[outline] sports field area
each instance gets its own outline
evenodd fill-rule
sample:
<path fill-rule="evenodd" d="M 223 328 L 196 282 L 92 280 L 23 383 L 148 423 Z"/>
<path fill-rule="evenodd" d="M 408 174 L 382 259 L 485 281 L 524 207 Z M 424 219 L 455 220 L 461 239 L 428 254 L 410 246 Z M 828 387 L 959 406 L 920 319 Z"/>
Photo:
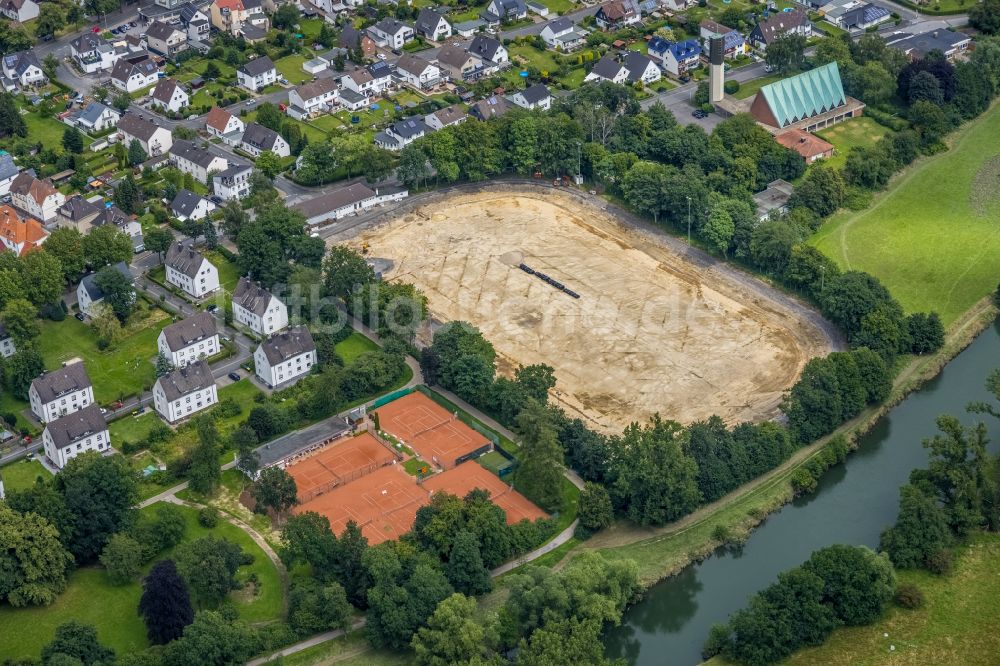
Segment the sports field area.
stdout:
<path fill-rule="evenodd" d="M 865 211 L 840 213 L 823 225 L 811 242 L 845 269 L 861 269 L 878 277 L 909 312 L 935 310 L 947 325 L 996 288 L 1000 277 L 1000 120 L 1000 105 L 996 105 L 988 112 L 955 133 L 950 151 L 918 161 Z"/>
<path fill-rule="evenodd" d="M 817 323 L 765 285 L 716 261 L 689 259 L 685 247 L 669 243 L 661 233 L 626 227 L 613 212 L 559 192 L 526 189 L 451 195 L 425 204 L 384 223 L 357 232 L 348 242 L 357 247 L 367 242 L 373 255 L 395 262 L 387 278 L 414 284 L 427 296 L 432 317 L 440 321 L 466 320 L 479 327 L 498 351 L 499 372 L 509 375 L 519 365 L 542 363 L 554 366 L 558 385 L 553 396 L 569 413 L 583 417 L 596 429 L 616 433 L 633 421 L 644 421 L 658 412 L 664 417 L 688 423 L 717 413 L 730 423 L 776 416 L 783 392 L 794 383 L 807 360 L 830 351 L 831 341 Z M 578 299 L 539 278 L 539 271 L 578 294 Z M 518 267 L 522 263 L 534 270 L 534 275 Z"/>
<path fill-rule="evenodd" d="M 380 427 L 414 450 L 418 456 L 443 469 L 450 469 L 458 465 L 459 459 L 489 447 L 490 443 L 486 437 L 458 420 L 455 414 L 450 413 L 422 393 L 414 392 L 380 407 L 377 411 Z"/>

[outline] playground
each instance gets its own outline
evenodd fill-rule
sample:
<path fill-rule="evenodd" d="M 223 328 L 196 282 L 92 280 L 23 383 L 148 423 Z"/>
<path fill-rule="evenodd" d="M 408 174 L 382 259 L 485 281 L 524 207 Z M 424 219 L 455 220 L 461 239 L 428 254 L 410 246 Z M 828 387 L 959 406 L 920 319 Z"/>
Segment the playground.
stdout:
<path fill-rule="evenodd" d="M 451 413 L 420 392 L 412 392 L 377 409 L 379 428 L 414 450 L 419 457 L 443 469 L 451 469 L 461 462 L 489 449 L 491 443 L 486 437 L 460 421 Z"/>
<path fill-rule="evenodd" d="M 444 195 L 432 198 L 392 218 L 350 230 L 347 243 L 394 262 L 384 278 L 413 284 L 425 294 L 434 321 L 468 321 L 478 327 L 497 350 L 499 374 L 510 376 L 520 365 L 545 364 L 554 367 L 557 384 L 552 396 L 571 416 L 579 416 L 595 429 L 615 434 L 633 421 L 644 422 L 654 414 L 687 423 L 717 414 L 729 423 L 776 417 L 783 393 L 795 382 L 808 359 L 830 352 L 834 346 L 819 316 L 755 279 L 718 261 L 690 254 L 685 246 L 650 227 L 640 227 L 592 201 L 556 191 L 521 188 Z M 380 427 L 392 431 L 385 416 Z"/>

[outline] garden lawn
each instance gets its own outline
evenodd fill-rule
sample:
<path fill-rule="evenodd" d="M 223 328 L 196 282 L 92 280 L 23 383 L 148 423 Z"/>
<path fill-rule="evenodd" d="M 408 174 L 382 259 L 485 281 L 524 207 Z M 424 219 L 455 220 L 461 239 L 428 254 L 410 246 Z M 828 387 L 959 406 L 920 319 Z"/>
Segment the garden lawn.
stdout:
<path fill-rule="evenodd" d="M 204 256 L 218 269 L 220 285 L 225 289 L 228 295 L 231 295 L 235 289 L 240 276 L 240 270 L 236 264 L 232 262 L 216 250 L 204 252 Z"/>
<path fill-rule="evenodd" d="M 412 663 L 413 657 L 411 653 L 393 653 L 372 648 L 365 637 L 364 630 L 360 629 L 332 641 L 328 641 L 281 659 L 282 666 L 319 666 L 335 663 L 341 666 L 404 666 Z"/>
<path fill-rule="evenodd" d="M 552 14 L 560 14 L 573 10 L 577 5 L 571 0 L 540 0 L 541 4 L 548 8 L 550 11 L 550 19 Z"/>
<path fill-rule="evenodd" d="M 5 491 L 22 490 L 28 489 L 35 485 L 36 479 L 40 476 L 47 478 L 52 476 L 38 460 L 27 460 L 23 459 L 0 468 L 0 478 L 3 482 Z"/>
<path fill-rule="evenodd" d="M 315 39 L 321 31 L 324 20 L 320 18 L 318 19 L 300 19 L 298 25 L 298 31 L 308 39 Z"/>
<path fill-rule="evenodd" d="M 864 270 L 879 278 L 908 312 L 937 310 L 946 326 L 996 288 L 1000 263 L 1000 188 L 996 187 L 1000 172 L 1000 105 L 994 105 L 992 109 L 954 134 L 951 150 L 919 161 L 894 180 L 887 192 L 879 195 L 869 209 L 858 212 L 842 212 L 823 225 L 810 241 L 843 268 Z"/>
<path fill-rule="evenodd" d="M 41 333 L 35 342 L 44 359 L 47 370 L 56 369 L 65 361 L 79 357 L 85 362 L 88 374 L 94 385 L 95 399 L 99 404 L 106 404 L 123 397 L 135 394 L 152 386 L 155 380 L 155 368 L 152 362 L 156 354 L 156 340 L 161 329 L 170 323 L 169 317 L 159 309 L 150 308 L 151 317 L 143 328 L 140 323 L 138 330 L 126 333 L 114 347 L 104 351 L 97 349 L 97 337 L 91 327 L 70 316 L 61 322 L 42 320 Z"/>
<path fill-rule="evenodd" d="M 37 113 L 30 112 L 22 116 L 27 127 L 28 135 L 31 139 L 50 147 L 58 146 L 61 150 L 63 135 L 68 126 L 52 117 L 44 117 Z M 93 141 L 87 134 L 83 133 L 83 143 L 85 147 L 90 145 Z"/>
<path fill-rule="evenodd" d="M 378 350 L 378 346 L 371 340 L 357 331 L 353 331 L 349 337 L 335 345 L 334 351 L 343 360 L 345 365 L 348 365 L 361 355 L 365 353 Z"/>
<path fill-rule="evenodd" d="M 530 65 L 535 67 L 544 74 L 557 72 L 559 66 L 553 53 L 548 51 L 540 51 L 531 45 L 511 45 L 509 48 L 511 60 L 515 60 L 515 56 L 519 56 L 525 59 Z"/>
<path fill-rule="evenodd" d="M 0 390 L 0 413 L 11 413 L 15 415 L 17 422 L 16 424 L 17 428 L 25 428 L 31 432 L 35 432 L 37 429 L 34 423 L 25 418 L 23 412 L 30 408 L 29 402 L 17 399 L 10 391 L 4 390 Z"/>
<path fill-rule="evenodd" d="M 777 75 L 771 75 L 754 79 L 745 83 L 742 83 L 740 89 L 732 96 L 738 99 L 746 99 L 757 93 L 762 86 L 778 81 L 785 77 Z"/>
<path fill-rule="evenodd" d="M 281 76 L 285 78 L 293 85 L 298 85 L 312 79 L 313 75 L 306 73 L 302 68 L 303 63 L 307 60 L 303 55 L 294 54 L 277 60 L 274 64 Z"/>
<path fill-rule="evenodd" d="M 109 433 L 112 443 L 117 448 L 123 441 L 134 442 L 144 440 L 155 425 L 161 422 L 156 412 L 150 409 L 138 416 L 126 415 L 109 423 Z"/>
<path fill-rule="evenodd" d="M 855 147 L 869 147 L 892 131 L 867 116 L 860 116 L 840 123 L 822 131 L 816 132 L 818 136 L 832 144 L 835 148 L 835 152 L 832 157 L 820 163 L 825 164 L 839 169 L 844 166 L 849 150 Z"/>

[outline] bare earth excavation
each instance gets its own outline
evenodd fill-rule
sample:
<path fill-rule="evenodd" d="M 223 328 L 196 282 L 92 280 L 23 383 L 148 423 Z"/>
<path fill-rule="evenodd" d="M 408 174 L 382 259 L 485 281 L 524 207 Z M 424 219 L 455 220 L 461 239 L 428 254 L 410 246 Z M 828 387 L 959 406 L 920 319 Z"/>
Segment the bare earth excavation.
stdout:
<path fill-rule="evenodd" d="M 501 373 L 510 374 L 519 365 L 543 363 L 553 366 L 558 383 L 553 396 L 571 414 L 579 415 L 597 429 L 615 433 L 633 421 L 643 422 L 654 414 L 686 423 L 718 414 L 729 423 L 774 417 L 784 391 L 793 384 L 807 360 L 835 348 L 835 342 L 817 315 L 757 280 L 691 251 L 663 234 L 630 225 L 597 205 L 557 191 L 528 188 L 449 195 L 358 232 L 348 243 L 356 247 L 368 244 L 370 255 L 394 262 L 384 278 L 412 283 L 426 294 L 432 317 L 438 321 L 465 320 L 479 327 L 498 351 Z"/>

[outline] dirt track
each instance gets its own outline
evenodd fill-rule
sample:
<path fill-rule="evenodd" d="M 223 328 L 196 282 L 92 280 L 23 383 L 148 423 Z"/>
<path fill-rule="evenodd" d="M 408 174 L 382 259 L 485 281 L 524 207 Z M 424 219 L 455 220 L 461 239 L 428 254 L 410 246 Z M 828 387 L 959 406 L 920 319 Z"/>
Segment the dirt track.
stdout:
<path fill-rule="evenodd" d="M 646 229 L 641 229 L 578 197 L 551 190 L 498 188 L 488 191 L 431 198 L 397 217 L 357 232 L 350 245 L 370 244 L 370 255 L 391 259 L 395 265 L 385 278 L 415 283 L 428 297 L 432 314 L 438 321 L 465 320 L 477 325 L 498 350 L 501 372 L 510 374 L 516 366 L 542 362 L 554 366 L 558 383 L 553 397 L 567 410 L 606 432 L 618 432 L 631 421 L 643 421 L 655 413 L 686 423 L 719 413 L 729 423 L 775 416 L 781 397 L 809 358 L 829 352 L 836 344 L 815 314 L 762 283 Z M 581 294 L 577 300 L 517 268 L 521 261 Z"/>

